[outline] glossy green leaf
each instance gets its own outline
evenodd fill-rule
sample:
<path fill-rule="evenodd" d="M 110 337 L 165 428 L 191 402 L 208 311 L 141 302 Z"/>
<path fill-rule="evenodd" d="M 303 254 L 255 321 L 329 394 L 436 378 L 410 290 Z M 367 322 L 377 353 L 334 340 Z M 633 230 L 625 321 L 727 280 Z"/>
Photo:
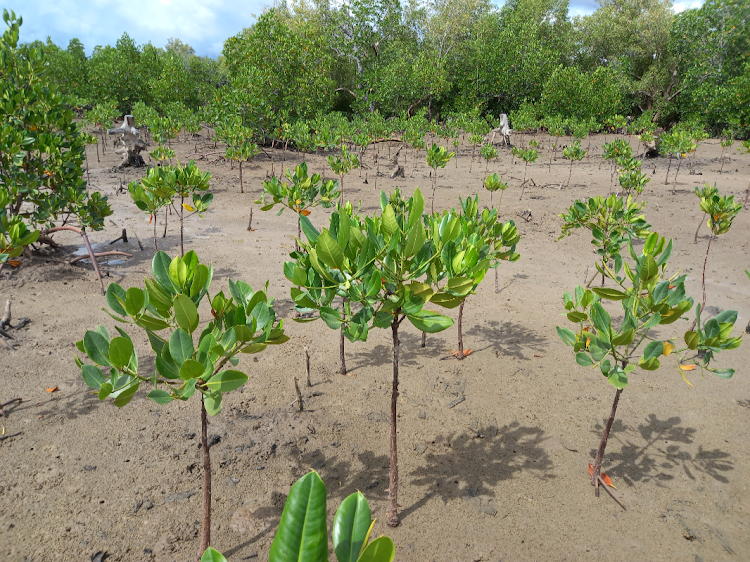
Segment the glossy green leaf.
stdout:
<path fill-rule="evenodd" d="M 389 239 L 398 229 L 398 223 L 396 219 L 395 214 L 393 207 L 389 203 L 384 210 L 381 219 L 381 230 L 384 235 Z"/>
<path fill-rule="evenodd" d="M 114 404 L 119 408 L 124 406 L 129 403 L 134 395 L 137 391 L 141 382 L 137 380 L 131 384 L 119 393 L 114 399 Z"/>
<path fill-rule="evenodd" d="M 344 264 L 344 255 L 342 249 L 338 244 L 331 236 L 327 230 L 323 230 L 318 238 L 316 249 L 318 259 L 327 266 L 333 269 L 343 270 Z"/>
<path fill-rule="evenodd" d="M 454 293 L 459 296 L 465 296 L 469 294 L 473 289 L 474 285 L 474 280 L 469 278 L 463 277 L 454 277 L 449 279 L 447 283 L 447 287 L 451 293 Z"/>
<path fill-rule="evenodd" d="M 180 366 L 188 359 L 192 358 L 194 351 L 193 341 L 190 335 L 182 329 L 178 328 L 173 332 L 169 342 L 169 348 L 170 354 L 175 363 Z"/>
<path fill-rule="evenodd" d="M 121 303 L 124 303 L 126 298 L 126 291 L 119 285 L 115 283 L 111 283 L 107 288 L 106 295 L 106 299 L 108 304 L 113 311 L 123 317 L 127 315 L 127 313 L 124 307 Z"/>
<path fill-rule="evenodd" d="M 90 387 L 99 390 L 106 381 L 106 379 L 99 368 L 91 365 L 81 365 L 83 381 Z"/>
<path fill-rule="evenodd" d="M 181 291 L 182 290 L 187 279 L 188 268 L 182 258 L 176 256 L 170 263 L 168 271 L 169 278 L 177 289 Z"/>
<path fill-rule="evenodd" d="M 453 320 L 436 312 L 426 310 L 422 310 L 417 314 L 407 316 L 412 325 L 414 325 L 418 330 L 429 333 L 436 333 L 444 330 L 453 325 Z"/>
<path fill-rule="evenodd" d="M 105 366 L 111 366 L 111 363 L 109 359 L 109 342 L 100 333 L 92 331 L 87 331 L 84 336 L 83 343 L 84 349 L 89 358 L 97 364 Z"/>
<path fill-rule="evenodd" d="M 167 392 L 163 390 L 158 389 L 154 389 L 148 393 L 147 398 L 152 400 L 159 404 L 163 405 L 167 404 L 173 400 L 173 397 Z"/>
<path fill-rule="evenodd" d="M 195 360 L 191 359 L 186 359 L 182 364 L 179 371 L 179 378 L 186 380 L 193 378 L 198 378 L 202 376 L 205 370 L 205 366 L 201 363 Z"/>
<path fill-rule="evenodd" d="M 326 562 L 328 553 L 326 510 L 326 487 L 317 473 L 313 471 L 299 479 L 292 487 L 287 498 L 278 528 L 269 553 L 269 562 Z"/>
<path fill-rule="evenodd" d="M 132 341 L 123 337 L 116 337 L 110 342 L 109 357 L 111 364 L 116 368 L 121 369 L 129 363 L 134 349 Z"/>
<path fill-rule="evenodd" d="M 220 553 L 211 547 L 209 546 L 203 554 L 199 562 L 227 562 L 225 557 Z"/>
<path fill-rule="evenodd" d="M 391 538 L 383 536 L 372 541 L 367 547 L 359 558 L 357 562 L 392 562 L 395 558 L 395 546 Z"/>
<path fill-rule="evenodd" d="M 651 359 L 660 357 L 663 353 L 664 347 L 663 342 L 659 341 L 653 341 L 646 345 L 644 350 L 643 361 L 645 362 L 651 360 Z"/>
<path fill-rule="evenodd" d="M 199 318 L 197 308 L 191 299 L 184 295 L 178 295 L 174 300 L 174 309 L 175 319 L 178 325 L 187 332 L 192 334 L 198 326 Z"/>
<path fill-rule="evenodd" d="M 159 251 L 154 256 L 152 263 L 152 269 L 156 280 L 162 288 L 170 293 L 174 294 L 176 291 L 175 287 L 170 278 L 169 271 L 171 260 L 165 252 Z"/>
<path fill-rule="evenodd" d="M 585 367 L 588 366 L 592 366 L 594 363 L 590 356 L 586 353 L 580 352 L 575 355 L 576 362 L 580 365 Z"/>
<path fill-rule="evenodd" d="M 593 288 L 592 291 L 602 298 L 610 300 L 622 300 L 628 298 L 628 295 L 624 292 L 609 288 Z"/>
<path fill-rule="evenodd" d="M 248 379 L 247 375 L 241 372 L 232 370 L 225 370 L 213 376 L 206 384 L 209 389 L 221 392 L 228 392 L 237 389 L 246 383 Z"/>
<path fill-rule="evenodd" d="M 575 333 L 571 329 L 556 327 L 557 334 L 563 342 L 570 346 L 575 345 L 577 341 Z"/>
<path fill-rule="evenodd" d="M 144 306 L 146 301 L 146 298 L 143 290 L 135 287 L 132 287 L 127 290 L 125 302 L 125 306 L 128 316 L 135 317 L 140 313 Z"/>
<path fill-rule="evenodd" d="M 364 544 L 367 540 L 371 522 L 371 510 L 362 492 L 356 492 L 347 497 L 340 505 L 335 515 L 332 530 L 332 539 L 335 553 L 338 562 L 356 562 Z"/>

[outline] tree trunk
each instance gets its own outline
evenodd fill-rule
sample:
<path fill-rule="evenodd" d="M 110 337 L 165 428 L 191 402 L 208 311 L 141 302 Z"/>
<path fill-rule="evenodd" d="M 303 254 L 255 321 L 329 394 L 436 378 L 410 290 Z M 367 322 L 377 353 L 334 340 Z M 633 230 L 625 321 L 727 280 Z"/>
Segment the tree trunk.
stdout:
<path fill-rule="evenodd" d="M 207 433 L 207 415 L 202 395 L 201 398 L 201 438 L 203 458 L 204 483 L 203 488 L 203 511 L 201 537 L 199 557 L 207 549 L 210 544 L 211 522 L 211 471 L 210 454 Z"/>
<path fill-rule="evenodd" d="M 426 346 L 426 332 L 422 332 L 421 343 L 421 348 L 425 348 Z"/>
<path fill-rule="evenodd" d="M 169 211 L 168 207 L 165 207 L 165 223 L 164 227 L 163 236 L 161 237 L 165 238 L 166 237 L 168 222 L 168 211 Z"/>
<path fill-rule="evenodd" d="M 241 193 L 244 193 L 243 185 L 242 172 L 242 160 L 239 160 L 239 175 L 240 187 Z"/>
<path fill-rule="evenodd" d="M 668 178 L 671 167 L 672 158 L 671 154 L 669 160 L 668 168 L 665 180 L 665 185 L 668 185 Z"/>
<path fill-rule="evenodd" d="M 99 281 L 102 295 L 106 294 L 101 273 L 94 253 L 87 235 L 84 230 L 71 226 L 65 226 L 63 225 L 42 231 L 42 235 L 48 235 L 56 231 L 67 230 L 75 232 L 81 235 L 88 252 L 91 261 Z"/>
<path fill-rule="evenodd" d="M 154 247 L 155 251 L 158 251 L 157 244 L 157 236 L 156 232 L 157 220 L 157 215 L 155 211 L 152 216 L 153 226 L 153 233 Z"/>
<path fill-rule="evenodd" d="M 184 200 L 184 196 L 181 196 L 180 219 L 180 239 L 181 253 L 181 257 L 184 257 L 184 245 L 183 228 L 183 224 L 184 206 L 183 208 Z"/>
<path fill-rule="evenodd" d="M 622 389 L 618 389 L 615 396 L 612 407 L 611 412 L 604 431 L 597 454 L 593 468 L 592 483 L 595 487 L 595 494 L 597 498 L 599 495 L 599 479 L 601 471 L 601 467 L 603 456 L 607 443 L 610 431 L 615 418 L 616 411 L 621 393 L 622 393 Z"/>
<path fill-rule="evenodd" d="M 398 329 L 399 325 L 398 314 L 395 314 L 391 326 L 392 330 L 393 348 L 393 375 L 391 405 L 390 459 L 390 478 L 388 494 L 387 523 L 390 527 L 395 527 L 399 525 L 397 496 L 398 494 L 398 467 L 397 444 L 397 410 L 398 388 L 399 362 L 399 346 Z"/>
<path fill-rule="evenodd" d="M 462 334 L 462 319 L 463 311 L 465 303 L 465 298 L 459 306 L 458 321 L 457 320 L 458 338 L 458 354 L 457 358 L 460 360 L 464 360 L 464 350 Z"/>

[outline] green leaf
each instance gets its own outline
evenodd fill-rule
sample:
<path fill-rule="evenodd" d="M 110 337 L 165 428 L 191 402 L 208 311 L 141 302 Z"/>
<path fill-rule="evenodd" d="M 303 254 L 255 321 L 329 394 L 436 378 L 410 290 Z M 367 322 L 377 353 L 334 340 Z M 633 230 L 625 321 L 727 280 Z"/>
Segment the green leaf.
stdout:
<path fill-rule="evenodd" d="M 576 362 L 580 365 L 585 367 L 594 365 L 594 363 L 590 356 L 586 353 L 580 352 L 575 355 Z"/>
<path fill-rule="evenodd" d="M 446 308 L 451 309 L 456 307 L 460 305 L 464 298 L 451 295 L 446 293 L 441 292 L 435 294 L 431 297 L 430 302 L 436 305 Z"/>
<path fill-rule="evenodd" d="M 639 362 L 639 367 L 645 370 L 657 370 L 660 366 L 660 361 L 656 358 L 651 358 L 650 360 L 644 361 Z"/>
<path fill-rule="evenodd" d="M 114 399 L 114 404 L 119 408 L 124 406 L 130 402 L 132 398 L 139 388 L 140 382 L 138 379 L 123 390 L 120 391 L 118 395 Z"/>
<path fill-rule="evenodd" d="M 135 323 L 139 326 L 147 330 L 154 332 L 162 330 L 169 327 L 169 324 L 165 321 L 147 314 L 145 314 Z"/>
<path fill-rule="evenodd" d="M 700 342 L 700 337 L 697 332 L 693 331 L 687 331 L 684 336 L 684 340 L 689 349 L 696 350 Z"/>
<path fill-rule="evenodd" d="M 734 375 L 735 371 L 734 369 L 714 369 L 708 368 L 709 371 L 713 373 L 717 376 L 724 379 L 729 379 Z"/>
<path fill-rule="evenodd" d="M 662 341 L 653 341 L 646 345 L 642 361 L 645 362 L 650 360 L 656 358 L 660 357 L 663 353 L 664 346 Z"/>
<path fill-rule="evenodd" d="M 610 300 L 622 300 L 628 298 L 628 295 L 625 293 L 614 289 L 608 288 L 593 288 L 592 291 L 602 298 Z"/>
<path fill-rule="evenodd" d="M 344 264 L 344 255 L 342 249 L 334 239 L 330 235 L 328 231 L 324 229 L 319 236 L 316 248 L 318 259 L 327 266 L 333 269 L 343 270 Z"/>
<path fill-rule="evenodd" d="M 227 562 L 225 557 L 220 553 L 211 547 L 209 546 L 203 554 L 199 562 Z"/>
<path fill-rule="evenodd" d="M 201 363 L 195 360 L 191 359 L 187 359 L 182 364 L 180 368 L 179 374 L 179 378 L 184 380 L 188 380 L 194 378 L 198 378 L 202 376 L 205 370 L 205 366 Z"/>
<path fill-rule="evenodd" d="M 473 290 L 474 286 L 474 280 L 464 277 L 455 277 L 448 279 L 447 286 L 448 290 L 452 293 L 454 293 L 459 296 L 466 296 Z"/>
<path fill-rule="evenodd" d="M 106 397 L 110 395 L 113 390 L 112 384 L 108 383 L 104 383 L 101 387 L 99 392 L 98 397 L 100 401 L 105 399 Z"/>
<path fill-rule="evenodd" d="M 178 325 L 186 331 L 192 334 L 198 326 L 199 318 L 196 306 L 190 298 L 184 295 L 178 295 L 174 301 L 174 309 L 175 319 Z"/>
<path fill-rule="evenodd" d="M 84 349 L 89 358 L 98 365 L 111 366 L 111 363 L 109 359 L 109 342 L 100 333 L 92 331 L 86 331 L 83 341 Z"/>
<path fill-rule="evenodd" d="M 395 546 L 391 538 L 383 536 L 376 539 L 370 543 L 358 559 L 358 562 L 393 562 L 395 555 Z"/>
<path fill-rule="evenodd" d="M 639 276 L 642 281 L 646 281 L 657 275 L 658 275 L 658 266 L 656 262 L 652 256 L 646 255 L 643 260 L 640 271 Z"/>
<path fill-rule="evenodd" d="M 192 358 L 194 351 L 193 341 L 190 335 L 182 329 L 179 328 L 175 330 L 170 338 L 169 345 L 170 354 L 175 363 L 180 366 L 188 359 Z"/>
<path fill-rule="evenodd" d="M 371 522 L 371 510 L 362 492 L 356 492 L 347 497 L 341 504 L 335 514 L 332 531 L 332 539 L 337 562 L 357 562 L 360 553 L 367 540 Z"/>
<path fill-rule="evenodd" d="M 106 295 L 106 299 L 108 304 L 113 311 L 123 317 L 127 315 L 127 313 L 120 301 L 125 302 L 126 296 L 125 290 L 119 285 L 115 283 L 111 283 L 107 288 Z"/>
<path fill-rule="evenodd" d="M 609 334 L 611 319 L 607 311 L 597 302 L 592 305 L 591 312 L 591 320 L 599 331 Z"/>
<path fill-rule="evenodd" d="M 206 384 L 209 389 L 223 393 L 237 389 L 246 383 L 248 379 L 247 375 L 241 372 L 232 370 L 225 370 L 212 377 Z"/>
<path fill-rule="evenodd" d="M 408 225 L 411 229 L 416 223 L 421 222 L 424 209 L 424 198 L 420 190 L 416 188 L 412 196 L 412 204 L 409 212 Z"/>
<path fill-rule="evenodd" d="M 167 404 L 173 400 L 173 397 L 167 392 L 163 390 L 155 389 L 148 393 L 147 398 L 151 399 L 159 404 L 163 405 Z"/>
<path fill-rule="evenodd" d="M 301 229 L 307 238 L 312 244 L 316 244 L 317 240 L 319 236 L 319 233 L 312 224 L 308 217 L 300 214 L 300 219 Z"/>
<path fill-rule="evenodd" d="M 328 553 L 326 510 L 326 486 L 314 470 L 301 478 L 291 487 L 269 555 L 269 562 L 326 562 Z"/>
<path fill-rule="evenodd" d="M 577 341 L 575 333 L 571 330 L 567 328 L 556 327 L 557 334 L 563 342 L 570 346 L 574 346 Z"/>
<path fill-rule="evenodd" d="M 115 337 L 110 343 L 109 358 L 112 365 L 117 368 L 121 369 L 128 364 L 134 349 L 132 341 L 122 337 Z"/>
<path fill-rule="evenodd" d="M 426 310 L 422 310 L 417 314 L 411 315 L 407 315 L 407 317 L 412 324 L 421 331 L 429 333 L 436 333 L 444 330 L 453 325 L 453 320 L 436 312 Z"/>
<path fill-rule="evenodd" d="M 581 312 L 574 311 L 570 312 L 566 315 L 571 322 L 578 323 L 584 321 L 588 319 L 588 314 Z"/>
<path fill-rule="evenodd" d="M 169 278 L 177 289 L 182 292 L 187 278 L 187 266 L 181 257 L 175 257 L 170 264 L 168 271 Z"/>
<path fill-rule="evenodd" d="M 328 326 L 330 328 L 336 330 L 340 328 L 342 321 L 339 311 L 329 307 L 320 307 L 320 316 Z"/>
<path fill-rule="evenodd" d="M 612 339 L 612 343 L 614 346 L 629 345 L 634 339 L 635 335 L 635 331 L 631 328 L 624 333 Z"/>
<path fill-rule="evenodd" d="M 144 306 L 146 301 L 146 297 L 143 290 L 135 287 L 132 287 L 127 290 L 125 301 L 125 308 L 128 315 L 134 318 L 140 313 Z"/>
<path fill-rule="evenodd" d="M 156 280 L 161 287 L 169 293 L 173 294 L 176 292 L 175 287 L 170 278 L 169 271 L 171 260 L 165 252 L 159 251 L 154 256 L 152 263 L 152 270 Z"/>
<path fill-rule="evenodd" d="M 218 393 L 204 393 L 202 396 L 205 407 L 208 415 L 213 416 L 219 414 L 221 410 L 222 404 L 222 400 L 223 396 L 220 392 Z"/>
<path fill-rule="evenodd" d="M 384 210 L 381 219 L 381 231 L 386 238 L 390 238 L 398 229 L 398 224 L 393 207 L 389 203 Z"/>
<path fill-rule="evenodd" d="M 90 387 L 96 389 L 101 389 L 102 385 L 106 382 L 106 379 L 99 368 L 91 365 L 81 365 L 83 381 Z"/>
<path fill-rule="evenodd" d="M 609 373 L 608 378 L 609 383 L 613 386 L 618 389 L 622 389 L 626 387 L 628 383 L 628 379 L 626 373 L 619 367 L 613 367 Z"/>

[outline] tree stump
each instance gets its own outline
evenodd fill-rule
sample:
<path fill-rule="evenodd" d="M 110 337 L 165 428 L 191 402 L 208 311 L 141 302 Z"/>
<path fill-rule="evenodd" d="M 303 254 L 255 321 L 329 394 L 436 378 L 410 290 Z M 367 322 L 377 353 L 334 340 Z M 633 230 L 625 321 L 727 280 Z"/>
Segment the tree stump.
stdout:
<path fill-rule="evenodd" d="M 115 129 L 110 129 L 106 132 L 111 135 L 120 135 L 116 142 L 119 141 L 120 145 L 114 152 L 121 155 L 123 159 L 118 168 L 131 167 L 138 167 L 146 165 L 139 153 L 148 146 L 143 140 L 139 138 L 139 133 L 134 124 L 134 117 L 131 115 L 126 115 L 121 126 Z"/>

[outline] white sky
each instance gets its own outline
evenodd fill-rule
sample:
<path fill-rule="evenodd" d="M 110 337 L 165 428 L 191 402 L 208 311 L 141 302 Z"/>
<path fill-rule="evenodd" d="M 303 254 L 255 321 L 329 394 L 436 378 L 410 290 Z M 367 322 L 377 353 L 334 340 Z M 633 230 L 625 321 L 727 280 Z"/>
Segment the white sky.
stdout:
<path fill-rule="evenodd" d="M 125 31 L 139 44 L 151 42 L 159 48 L 172 36 L 190 44 L 198 55 L 216 57 L 221 51 L 224 40 L 252 24 L 256 17 L 271 0 L 248 0 L 241 2 L 234 0 L 4 0 L 4 7 L 23 17 L 24 22 L 21 28 L 21 41 L 45 40 L 49 35 L 55 43 L 64 48 L 72 37 L 82 40 L 88 54 L 98 45 L 114 44 Z M 590 14 L 597 8 L 596 0 L 571 0 L 570 16 Z M 675 12 L 701 6 L 702 0 L 674 3 Z"/>

